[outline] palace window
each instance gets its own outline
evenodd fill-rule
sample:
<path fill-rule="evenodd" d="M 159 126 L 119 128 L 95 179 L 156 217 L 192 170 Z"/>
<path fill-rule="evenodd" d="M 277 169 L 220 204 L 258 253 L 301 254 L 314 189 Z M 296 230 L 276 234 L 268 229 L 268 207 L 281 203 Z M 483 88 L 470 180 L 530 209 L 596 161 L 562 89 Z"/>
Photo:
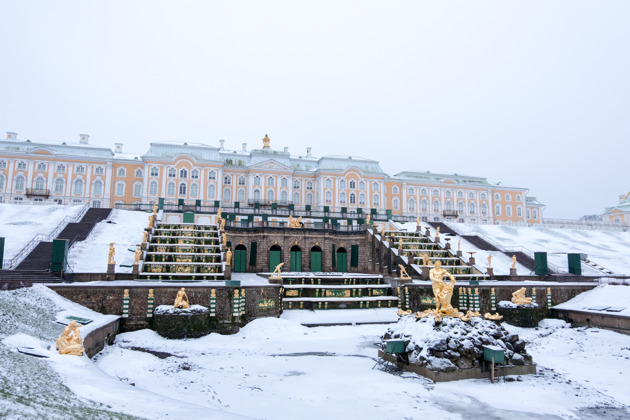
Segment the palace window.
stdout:
<path fill-rule="evenodd" d="M 195 169 L 191 171 L 191 179 L 199 179 L 199 171 L 196 169 Z"/>
<path fill-rule="evenodd" d="M 312 190 L 313 188 L 313 183 L 310 181 L 309 180 L 306 184 L 306 189 L 308 190 Z"/>
<path fill-rule="evenodd" d="M 15 178 L 15 186 L 14 191 L 17 192 L 23 192 L 25 188 L 25 178 L 22 176 L 20 175 Z"/>
<path fill-rule="evenodd" d="M 445 210 L 450 211 L 453 209 L 452 206 L 452 202 L 449 200 L 447 200 L 445 204 Z"/>
<path fill-rule="evenodd" d="M 325 200 L 326 204 L 331 204 L 332 202 L 332 195 L 331 191 L 326 191 L 325 196 Z"/>
<path fill-rule="evenodd" d="M 516 201 L 521 202 L 522 200 L 522 196 L 519 194 L 517 194 L 516 197 Z"/>
<path fill-rule="evenodd" d="M 306 200 L 306 204 L 308 205 L 312 205 L 313 203 L 313 197 L 312 193 L 307 193 Z"/>
<path fill-rule="evenodd" d="M 176 170 L 176 169 L 171 167 L 171 168 L 168 169 L 168 178 L 176 178 L 177 171 Z"/>
<path fill-rule="evenodd" d="M 438 196 L 440 195 L 439 190 L 435 189 L 434 188 L 432 195 L 434 196 Z"/>
<path fill-rule="evenodd" d="M 272 190 L 268 190 L 267 193 L 267 201 L 270 202 L 274 202 L 274 191 Z"/>
<path fill-rule="evenodd" d="M 150 176 L 153 177 L 158 177 L 159 173 L 159 168 L 157 167 L 151 167 L 150 170 Z"/>
<path fill-rule="evenodd" d="M 293 204 L 295 205 L 299 205 L 300 203 L 300 194 L 297 192 L 296 191 L 293 195 Z"/>
<path fill-rule="evenodd" d="M 379 206 L 380 206 L 380 195 L 377 193 L 376 192 L 373 196 L 373 207 L 375 208 Z"/>
<path fill-rule="evenodd" d="M 473 192 L 469 192 L 468 197 L 469 199 L 473 199 L 475 198 L 475 194 Z"/>
<path fill-rule="evenodd" d="M 256 185 L 260 186 L 261 184 L 261 180 L 260 176 L 255 176 L 254 179 L 254 185 Z"/>
<path fill-rule="evenodd" d="M 332 186 L 332 181 L 330 179 L 326 179 L 325 182 L 325 187 L 327 188 L 331 188 Z"/>
<path fill-rule="evenodd" d="M 56 172 L 59 173 L 65 173 L 65 169 L 66 169 L 65 165 L 61 164 L 58 164 L 56 168 Z"/>
<path fill-rule="evenodd" d="M 500 199 L 500 194 L 496 193 L 494 196 L 494 200 L 499 201 Z"/>
<path fill-rule="evenodd" d="M 356 189 L 356 182 L 354 180 L 350 180 L 349 183 L 349 188 L 352 189 Z"/>
<path fill-rule="evenodd" d="M 423 212 L 427 212 L 428 210 L 428 201 L 425 199 L 424 198 L 421 202 L 421 209 Z"/>
<path fill-rule="evenodd" d="M 117 176 L 120 177 L 124 177 L 126 176 L 126 172 L 125 168 L 119 168 L 117 172 Z"/>
<path fill-rule="evenodd" d="M 190 197 L 193 198 L 197 198 L 199 190 L 199 188 L 198 184 L 194 183 L 192 183 L 190 189 Z"/>
<path fill-rule="evenodd" d="M 45 189 L 46 182 L 44 178 L 40 176 L 35 179 L 35 184 L 34 188 L 37 190 L 41 190 Z"/>
<path fill-rule="evenodd" d="M 345 192 L 341 192 L 340 195 L 340 204 L 346 204 L 346 194 Z"/>
<path fill-rule="evenodd" d="M 469 206 L 469 211 L 470 215 L 474 215 L 475 213 L 475 205 L 474 203 L 470 203 Z"/>
<path fill-rule="evenodd" d="M 408 210 L 412 212 L 416 211 L 415 210 L 416 204 L 416 202 L 414 198 L 410 198 L 408 201 Z"/>
<path fill-rule="evenodd" d="M 522 217 L 522 208 L 523 207 L 519 206 L 517 208 L 517 217 L 520 217 L 518 218 Z"/>
<path fill-rule="evenodd" d="M 187 179 L 188 177 L 188 172 L 186 168 L 181 168 L 179 172 L 179 178 L 182 179 Z"/>
<path fill-rule="evenodd" d="M 481 193 L 480 196 L 481 199 L 485 200 L 487 196 L 486 193 Z"/>
<path fill-rule="evenodd" d="M 208 174 L 208 180 L 216 180 L 216 172 L 213 170 L 211 170 Z"/>
<path fill-rule="evenodd" d="M 395 194 L 399 194 L 399 188 L 396 186 L 395 185 L 392 189 L 392 193 Z"/>
<path fill-rule="evenodd" d="M 27 163 L 23 161 L 21 161 L 17 163 L 17 170 L 22 170 L 22 171 L 26 170 L 27 166 Z"/>
<path fill-rule="evenodd" d="M 498 204 L 496 204 L 495 207 L 495 216 L 500 216 L 501 214 L 501 206 Z"/>
<path fill-rule="evenodd" d="M 151 181 L 149 185 L 149 194 L 152 195 L 157 195 L 158 193 L 158 185 L 157 181 Z"/>
<path fill-rule="evenodd" d="M 413 188 L 408 188 L 408 195 L 415 195 L 415 189 Z"/>
<path fill-rule="evenodd" d="M 484 202 L 481 206 L 481 213 L 483 216 L 487 215 L 487 206 Z"/>
<path fill-rule="evenodd" d="M 167 184 L 167 195 L 171 196 L 175 195 L 176 186 L 174 182 L 173 183 L 172 181 Z"/>
<path fill-rule="evenodd" d="M 244 189 L 239 189 L 237 193 L 237 201 L 242 202 L 244 202 L 245 198 L 245 193 Z M 240 178 L 239 181 L 240 183 Z"/>
<path fill-rule="evenodd" d="M 531 213 L 529 209 L 527 209 L 526 214 L 527 219 L 530 219 L 531 217 Z"/>
<path fill-rule="evenodd" d="M 293 183 L 293 188 L 295 189 L 299 189 L 300 187 L 300 181 L 298 180 L 294 180 Z"/>
<path fill-rule="evenodd" d="M 339 186 L 341 189 L 345 189 L 346 187 L 346 181 L 342 179 L 342 180 L 339 181 Z"/>
<path fill-rule="evenodd" d="M 464 193 L 462 191 L 458 191 L 457 193 L 457 197 L 459 198 L 463 198 L 464 197 Z"/>
<path fill-rule="evenodd" d="M 137 178 L 142 178 L 143 176 L 143 170 L 139 168 L 135 170 L 134 177 Z"/>
<path fill-rule="evenodd" d="M 359 205 L 361 206 L 365 206 L 366 204 L 366 195 L 364 193 L 360 193 L 359 196 Z"/>
<path fill-rule="evenodd" d="M 63 193 L 65 185 L 65 180 L 62 178 L 57 178 L 54 183 L 54 192 L 58 194 Z"/>
<path fill-rule="evenodd" d="M 281 195 L 280 200 L 285 203 L 288 201 L 288 194 L 286 190 L 282 190 L 284 191 L 281 191 Z"/>
<path fill-rule="evenodd" d="M 208 187 L 208 199 L 215 199 L 216 197 L 216 188 L 214 184 L 210 184 Z"/>
<path fill-rule="evenodd" d="M 133 196 L 136 197 L 141 197 L 142 193 L 142 183 L 138 182 L 135 182 L 133 186 Z"/>
<path fill-rule="evenodd" d="M 238 185 L 245 185 L 246 181 L 244 176 L 240 176 L 238 179 Z M 239 201 L 241 201 L 240 199 Z"/>
<path fill-rule="evenodd" d="M 463 214 L 464 212 L 464 203 L 460 201 L 458 204 L 458 210 L 460 214 Z"/>
<path fill-rule="evenodd" d="M 224 185 L 231 185 L 231 176 L 227 175 L 225 176 L 224 177 Z M 228 201 L 230 200 L 226 200 L 224 201 Z"/>
<path fill-rule="evenodd" d="M 36 167 L 36 171 L 39 172 L 45 172 L 46 170 L 47 165 L 44 163 L 40 163 L 42 162 L 38 163 L 37 163 Z"/>
<path fill-rule="evenodd" d="M 451 197 L 451 192 L 450 190 L 446 190 L 445 193 L 445 197 Z"/>
<path fill-rule="evenodd" d="M 78 174 L 85 174 L 85 167 L 81 165 L 79 165 L 75 167 L 75 173 Z"/>
<path fill-rule="evenodd" d="M 223 202 L 228 203 L 231 201 L 231 192 L 230 188 L 225 188 L 223 191 Z"/>
<path fill-rule="evenodd" d="M 396 196 L 392 201 L 394 211 L 395 210 L 399 210 L 399 200 Z"/>
<path fill-rule="evenodd" d="M 7 162 L 3 160 L 0 160 L 0 169 L 6 169 L 7 165 Z"/>
<path fill-rule="evenodd" d="M 380 185 L 379 182 L 373 182 L 373 187 L 372 185 L 373 190 L 377 191 L 378 190 L 380 189 Z"/>
<path fill-rule="evenodd" d="M 5 176 L 2 174 L 0 174 L 0 192 L 4 191 L 5 181 Z"/>
<path fill-rule="evenodd" d="M 349 203 L 352 205 L 356 205 L 356 195 L 353 193 L 351 193 L 349 197 Z"/>
<path fill-rule="evenodd" d="M 538 211 L 537 209 L 533 209 L 533 219 L 537 220 L 538 218 Z"/>
<path fill-rule="evenodd" d="M 267 180 L 267 186 L 274 186 L 275 182 L 274 178 L 272 177 L 268 177 Z"/>
<path fill-rule="evenodd" d="M 506 216 L 511 217 L 512 215 L 512 207 L 511 205 L 507 205 L 506 208 Z"/>
<path fill-rule="evenodd" d="M 507 201 L 511 201 L 512 199 L 511 200 L 511 196 L 509 193 L 505 195 L 505 200 Z"/>
<path fill-rule="evenodd" d="M 185 196 L 186 194 L 187 188 L 186 184 L 182 182 L 182 183 L 179 184 L 178 194 L 181 196 Z"/>
<path fill-rule="evenodd" d="M 360 181 L 359 184 L 359 190 L 365 190 L 365 183 L 364 181 Z"/>
<path fill-rule="evenodd" d="M 119 181 L 116 183 L 115 190 L 115 195 L 118 196 L 124 196 L 125 192 L 125 182 L 123 181 Z"/>
<path fill-rule="evenodd" d="M 260 190 L 256 189 L 255 191 L 254 189 L 254 199 L 255 201 L 259 201 L 261 198 L 261 194 Z"/>
<path fill-rule="evenodd" d="M 433 205 L 433 212 L 436 213 L 440 211 L 440 204 L 438 200 L 434 200 Z"/>
<path fill-rule="evenodd" d="M 421 195 L 426 196 L 427 194 L 427 190 L 424 188 L 422 188 L 421 191 Z"/>
<path fill-rule="evenodd" d="M 284 176 L 281 180 L 281 187 L 287 187 L 288 183 L 287 178 L 284 178 Z"/>

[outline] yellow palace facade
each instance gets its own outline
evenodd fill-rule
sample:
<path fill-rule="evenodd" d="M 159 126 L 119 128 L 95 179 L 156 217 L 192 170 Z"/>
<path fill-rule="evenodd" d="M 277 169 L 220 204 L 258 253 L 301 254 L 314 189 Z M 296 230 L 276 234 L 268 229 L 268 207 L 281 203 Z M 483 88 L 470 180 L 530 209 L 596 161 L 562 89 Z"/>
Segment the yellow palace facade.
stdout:
<path fill-rule="evenodd" d="M 176 143 L 152 143 L 145 155 L 124 154 L 120 143 L 113 150 L 89 145 L 89 135 L 80 135 L 78 143 L 51 143 L 19 140 L 16 133 L 8 132 L 5 140 L 0 140 L 0 202 L 9 203 L 33 202 L 37 203 L 88 204 L 93 207 L 112 207 L 117 204 L 153 204 L 163 199 L 164 203 L 212 206 L 218 201 L 223 207 L 232 207 L 236 201 L 240 207 L 272 204 L 302 209 L 309 205 L 312 210 L 328 208 L 331 212 L 345 211 L 350 213 L 375 209 L 380 214 L 389 213 L 430 222 L 446 220 L 474 223 L 491 223 L 533 224 L 541 223 L 544 206 L 532 197 L 527 197 L 528 189 L 491 184 L 485 178 L 414 171 L 407 171 L 392 175 L 385 174 L 376 160 L 349 156 L 313 157 L 309 148 L 304 156 L 291 155 L 286 147 L 283 151 L 271 149 L 269 138 L 265 136 L 261 148 L 249 150 L 244 142 L 240 150 L 226 150 L 222 139 L 219 147 L 202 144 Z"/>

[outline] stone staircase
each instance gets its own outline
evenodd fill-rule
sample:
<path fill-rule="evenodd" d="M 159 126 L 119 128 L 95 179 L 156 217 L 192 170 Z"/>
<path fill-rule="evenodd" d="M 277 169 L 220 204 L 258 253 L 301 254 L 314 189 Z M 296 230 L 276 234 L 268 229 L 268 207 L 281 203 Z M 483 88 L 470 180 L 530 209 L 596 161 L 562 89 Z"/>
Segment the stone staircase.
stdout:
<path fill-rule="evenodd" d="M 12 290 L 20 288 L 29 287 L 36 283 L 59 283 L 61 279 L 46 271 L 28 270 L 22 270 L 18 271 L 14 270 L 0 270 L 0 290 Z"/>
<path fill-rule="evenodd" d="M 68 239 L 70 248 L 74 242 L 84 240 L 98 222 L 105 219 L 109 216 L 111 209 L 102 209 L 90 208 L 79 222 L 75 223 L 69 223 L 60 233 L 55 239 Z M 52 250 L 52 242 L 40 242 L 26 258 L 14 269 L 20 271 L 28 270 L 31 271 L 44 271 L 49 269 L 50 265 Z"/>
<path fill-rule="evenodd" d="M 320 310 L 333 309 L 359 309 L 382 308 L 395 308 L 398 304 L 398 297 L 394 295 L 394 290 L 390 284 L 385 283 L 382 276 L 369 274 L 311 273 L 302 273 L 298 275 L 282 274 L 283 294 L 283 309 L 289 310 L 294 309 Z"/>
<path fill-rule="evenodd" d="M 189 281 L 224 280 L 221 246 L 217 226 L 186 224 L 158 224 L 153 230 L 147 248 L 139 277 L 140 280 L 155 281 Z"/>

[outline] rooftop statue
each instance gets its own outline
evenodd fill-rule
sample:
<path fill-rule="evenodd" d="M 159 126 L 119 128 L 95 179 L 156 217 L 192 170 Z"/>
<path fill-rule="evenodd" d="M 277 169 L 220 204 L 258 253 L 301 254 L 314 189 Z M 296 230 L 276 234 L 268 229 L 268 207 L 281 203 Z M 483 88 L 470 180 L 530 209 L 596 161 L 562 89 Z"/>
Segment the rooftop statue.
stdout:
<path fill-rule="evenodd" d="M 532 298 L 529 298 L 525 296 L 526 287 L 523 287 L 512 293 L 512 303 L 518 305 L 522 305 L 531 304 L 532 302 Z"/>
<path fill-rule="evenodd" d="M 263 141 L 263 148 L 269 148 L 270 146 L 270 140 L 267 134 L 266 134 L 262 141 Z"/>
<path fill-rule="evenodd" d="M 83 341 L 80 336 L 79 328 L 82 326 L 75 321 L 71 321 L 65 328 L 61 335 L 56 339 L 56 344 L 59 354 L 75 355 L 79 356 L 83 355 L 84 349 L 83 344 L 82 346 Z"/>
<path fill-rule="evenodd" d="M 181 288 L 178 292 L 174 303 L 174 308 L 179 309 L 188 309 L 190 305 L 189 306 L 189 301 L 186 293 L 185 292 L 185 288 Z"/>

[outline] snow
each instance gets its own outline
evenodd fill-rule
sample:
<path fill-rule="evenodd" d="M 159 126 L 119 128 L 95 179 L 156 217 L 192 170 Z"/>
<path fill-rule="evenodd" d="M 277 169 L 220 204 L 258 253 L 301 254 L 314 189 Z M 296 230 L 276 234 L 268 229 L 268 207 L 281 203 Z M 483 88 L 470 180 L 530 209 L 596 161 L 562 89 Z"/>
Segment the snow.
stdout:
<path fill-rule="evenodd" d="M 603 313 L 618 316 L 630 317 L 630 287 L 619 285 L 603 285 L 591 290 L 583 293 L 568 301 L 553 307 L 556 309 L 573 310 L 589 312 L 589 308 L 600 307 L 612 307 L 625 308 L 619 312 L 611 312 L 591 310 L 591 312 Z"/>
<path fill-rule="evenodd" d="M 50 234 L 62 221 L 65 217 L 69 216 L 74 217 L 82 208 L 82 206 L 40 205 L 30 205 L 0 204 L 0 237 L 5 237 L 4 259 L 7 260 L 12 258 L 29 242 L 38 234 Z"/>
<path fill-rule="evenodd" d="M 66 300 L 39 284 L 32 288 L 0 293 L 0 372 L 0 411 L 8 418 L 110 418 L 127 415 L 159 419 L 176 417 L 203 418 L 233 418 L 237 417 L 286 419 L 355 418 L 496 418 L 627 418 L 630 414 L 626 379 L 630 372 L 630 336 L 598 329 L 572 328 L 559 320 L 545 320 L 536 329 L 524 329 L 502 324 L 507 330 L 528 341 L 527 349 L 538 365 L 539 374 L 522 376 L 521 381 L 492 383 L 488 380 L 469 380 L 434 384 L 412 373 L 372 369 L 377 359 L 377 344 L 387 328 L 384 324 L 306 328 L 291 318 L 291 314 L 311 311 L 288 311 L 280 318 L 264 318 L 253 321 L 231 336 L 212 334 L 198 339 L 168 340 L 149 330 L 120 334 L 115 342 L 92 360 L 85 357 L 61 356 L 49 350 L 64 327 L 53 321 L 69 313 L 100 321 L 103 316 Z M 50 359 L 39 359 L 15 352 L 17 346 L 36 347 L 50 353 Z M 437 333 L 429 328 L 424 333 L 429 335 Z"/>
<path fill-rule="evenodd" d="M 125 273 L 131 273 L 136 247 L 142 242 L 144 228 L 148 226 L 148 217 L 150 213 L 126 210 L 113 209 L 108 219 L 100 222 L 96 225 L 86 240 L 74 244 L 68 252 L 68 262 L 73 272 L 82 273 L 104 273 L 107 269 L 110 242 L 115 242 L 115 250 L 116 272 Z"/>

